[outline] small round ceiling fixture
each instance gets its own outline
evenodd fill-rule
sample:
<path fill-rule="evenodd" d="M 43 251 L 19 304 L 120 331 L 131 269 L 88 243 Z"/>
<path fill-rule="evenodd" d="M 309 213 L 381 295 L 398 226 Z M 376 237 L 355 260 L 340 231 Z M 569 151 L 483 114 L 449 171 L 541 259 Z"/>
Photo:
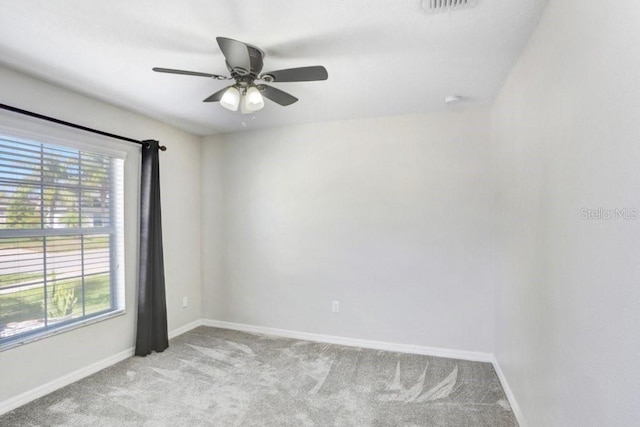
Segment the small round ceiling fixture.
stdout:
<path fill-rule="evenodd" d="M 444 103 L 448 105 L 452 105 L 459 104 L 461 101 L 462 103 L 462 97 L 461 97 L 457 95 L 450 95 L 445 98 Z"/>

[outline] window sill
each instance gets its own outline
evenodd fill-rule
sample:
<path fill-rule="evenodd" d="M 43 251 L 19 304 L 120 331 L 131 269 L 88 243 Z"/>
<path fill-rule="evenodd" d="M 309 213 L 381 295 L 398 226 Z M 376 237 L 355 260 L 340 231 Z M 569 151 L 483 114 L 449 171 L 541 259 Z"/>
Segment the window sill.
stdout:
<path fill-rule="evenodd" d="M 10 341 L 0 345 L 0 352 L 8 350 L 60 334 L 97 323 L 126 314 L 126 310 L 122 309 L 100 315 L 81 321 L 69 324 L 55 329 L 39 332 L 14 341 Z"/>

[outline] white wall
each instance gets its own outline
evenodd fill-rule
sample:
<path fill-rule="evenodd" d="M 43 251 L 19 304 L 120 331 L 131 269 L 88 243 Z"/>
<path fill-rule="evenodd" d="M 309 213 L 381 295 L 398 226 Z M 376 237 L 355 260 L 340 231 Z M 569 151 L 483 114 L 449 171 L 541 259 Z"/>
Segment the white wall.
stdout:
<path fill-rule="evenodd" d="M 498 280 L 496 314 L 496 356 L 531 426 L 638 426 L 640 410 L 640 220 L 583 220 L 581 209 L 640 208 L 640 3 L 608 4 L 577 0 L 551 1 L 539 25 L 505 85 L 493 109 L 493 150 L 496 189 L 496 269 Z"/>
<path fill-rule="evenodd" d="M 169 149 L 161 155 L 161 184 L 163 203 L 165 266 L 169 330 L 173 330 L 201 318 L 200 295 L 201 291 L 200 258 L 200 171 L 199 166 L 200 138 L 163 124 L 21 75 L 0 67 L 0 86 L 2 90 L 2 103 L 134 138 L 159 140 Z M 126 168 L 125 196 L 126 294 L 126 315 L 121 316 L 12 349 L 0 352 L 0 403 L 19 394 L 126 350 L 134 345 L 135 334 L 138 220 L 138 152 L 134 149 Z M 181 309 L 182 296 L 188 296 L 193 303 L 187 308 Z"/>
<path fill-rule="evenodd" d="M 202 243 L 201 241 L 202 259 L 202 296 L 201 301 L 203 317 L 210 319 L 219 319 L 227 304 L 224 298 L 225 294 L 222 278 L 222 267 L 224 248 L 225 243 L 223 217 L 224 189 L 223 180 L 224 144 L 222 136 L 208 136 L 203 142 L 201 149 L 201 204 L 202 210 L 201 223 Z"/>
<path fill-rule="evenodd" d="M 205 181 L 215 181 L 215 175 L 223 182 L 223 191 L 203 187 L 203 221 L 210 217 L 221 219 L 223 233 L 206 230 L 202 238 L 210 242 L 203 253 L 204 315 L 209 318 L 292 330 L 464 350 L 491 352 L 493 344 L 491 261 L 490 114 L 488 110 L 322 123 L 224 135 L 206 139 L 203 144 L 202 168 Z M 340 300 L 340 314 L 331 313 L 331 300 Z M 209 270 L 221 262 L 222 270 Z"/>

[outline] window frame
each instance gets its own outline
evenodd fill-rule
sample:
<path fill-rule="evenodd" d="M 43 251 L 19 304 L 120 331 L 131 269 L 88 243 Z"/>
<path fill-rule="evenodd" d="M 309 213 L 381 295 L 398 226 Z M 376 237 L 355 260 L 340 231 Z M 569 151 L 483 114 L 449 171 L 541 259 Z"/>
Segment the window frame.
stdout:
<path fill-rule="evenodd" d="M 0 345 L 0 352 L 62 333 L 124 315 L 127 313 L 125 277 L 125 254 L 127 245 L 125 234 L 127 212 L 124 206 L 127 191 L 124 183 L 127 173 L 127 157 L 133 150 L 131 145 L 100 136 L 54 124 L 34 120 L 0 112 L 0 135 L 8 139 L 22 140 L 38 144 L 50 145 L 76 151 L 81 151 L 122 160 L 120 173 L 122 181 L 118 197 L 121 220 L 119 224 L 110 224 L 114 228 L 113 235 L 118 241 L 114 242 L 117 249 L 110 248 L 110 269 L 111 309 L 57 323 L 53 326 L 48 326 L 17 334 L 13 337 L 5 337 Z M 36 234 L 40 236 L 92 234 L 93 233 L 77 233 L 83 228 L 79 226 L 75 228 L 66 228 L 56 229 L 50 228 L 28 229 L 12 229 L 2 237 L 14 237 L 31 236 Z M 110 227 L 102 227 L 103 231 Z"/>

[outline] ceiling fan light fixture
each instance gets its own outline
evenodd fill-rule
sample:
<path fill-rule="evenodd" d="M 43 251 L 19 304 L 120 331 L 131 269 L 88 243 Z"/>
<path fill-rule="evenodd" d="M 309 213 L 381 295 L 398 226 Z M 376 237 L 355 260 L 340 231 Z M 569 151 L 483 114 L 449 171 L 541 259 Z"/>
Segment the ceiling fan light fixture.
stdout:
<path fill-rule="evenodd" d="M 240 104 L 240 91 L 234 86 L 230 86 L 225 92 L 220 100 L 220 104 L 225 108 L 231 111 L 237 111 Z"/>
<path fill-rule="evenodd" d="M 252 112 L 261 110 L 264 106 L 264 101 L 263 97 L 257 87 L 252 86 L 247 89 L 243 99 L 244 106 L 247 111 Z"/>

